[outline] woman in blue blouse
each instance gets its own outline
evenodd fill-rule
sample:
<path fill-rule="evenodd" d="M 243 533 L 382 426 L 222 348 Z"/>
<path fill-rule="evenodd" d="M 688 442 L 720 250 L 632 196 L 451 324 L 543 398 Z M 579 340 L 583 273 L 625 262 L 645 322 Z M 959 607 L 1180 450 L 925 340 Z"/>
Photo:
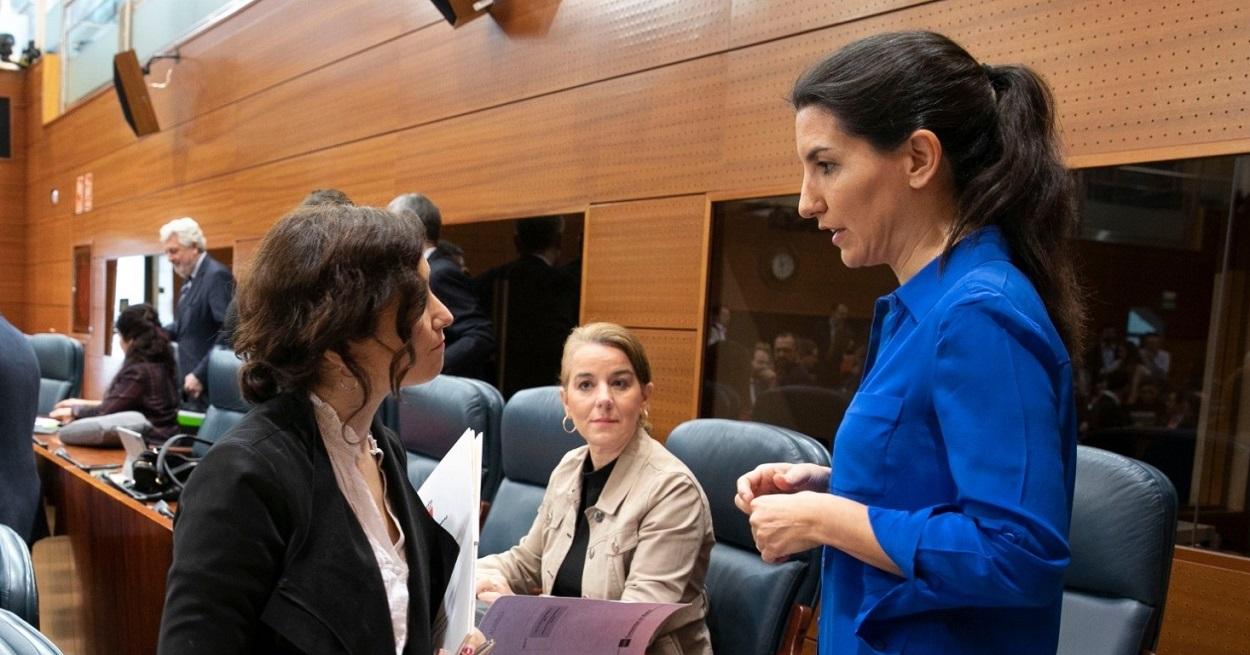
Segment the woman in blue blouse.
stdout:
<path fill-rule="evenodd" d="M 808 465 L 765 464 L 740 478 L 736 503 L 749 515 L 758 549 L 770 562 L 822 544 L 825 548 L 819 643 L 823 655 L 882 653 L 1056 653 L 1074 478 L 1076 427 L 1070 353 L 1081 353 L 1080 332 L 1083 316 L 1068 240 L 1076 221 L 1069 180 L 1059 156 L 1050 93 L 1042 80 L 1026 67 L 982 65 L 944 35 L 914 32 L 878 35 L 850 44 L 804 73 L 793 89 L 798 154 L 805 167 L 799 214 L 819 221 L 848 267 L 889 265 L 901 287 L 877 301 L 863 380 L 835 437 L 834 470 Z"/>

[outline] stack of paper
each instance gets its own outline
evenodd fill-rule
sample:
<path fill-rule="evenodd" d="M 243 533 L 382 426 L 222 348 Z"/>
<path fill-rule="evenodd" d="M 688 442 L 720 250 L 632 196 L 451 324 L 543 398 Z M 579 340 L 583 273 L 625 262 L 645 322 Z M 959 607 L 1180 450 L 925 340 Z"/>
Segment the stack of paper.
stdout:
<path fill-rule="evenodd" d="M 461 549 L 444 597 L 444 607 L 449 621 L 442 647 L 451 653 L 457 652 L 462 640 L 474 627 L 476 605 L 475 582 L 475 568 L 478 550 L 480 513 L 482 440 L 480 434 L 467 429 L 443 458 L 421 487 L 418 494 L 434 521 L 455 538 Z"/>

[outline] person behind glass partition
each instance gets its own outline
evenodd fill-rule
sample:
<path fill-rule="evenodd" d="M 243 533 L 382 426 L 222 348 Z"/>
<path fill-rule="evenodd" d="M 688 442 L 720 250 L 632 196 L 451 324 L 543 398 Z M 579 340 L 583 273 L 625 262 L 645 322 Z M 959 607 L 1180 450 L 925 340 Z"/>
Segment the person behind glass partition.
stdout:
<path fill-rule="evenodd" d="M 748 515 L 761 556 L 770 562 L 820 545 L 824 549 L 819 650 L 823 655 L 885 653 L 1056 653 L 1075 471 L 1076 424 L 1071 353 L 1080 356 L 1083 315 L 1069 241 L 1076 223 L 1072 191 L 1054 131 L 1053 102 L 1044 81 L 1026 67 L 982 65 L 949 38 L 928 31 L 880 34 L 849 44 L 806 71 L 793 87 L 797 147 L 804 171 L 799 213 L 827 232 L 848 268 L 888 264 L 902 286 L 877 301 L 862 380 L 835 438 L 834 469 L 809 465 L 765 464 L 740 477 L 735 502 Z"/>

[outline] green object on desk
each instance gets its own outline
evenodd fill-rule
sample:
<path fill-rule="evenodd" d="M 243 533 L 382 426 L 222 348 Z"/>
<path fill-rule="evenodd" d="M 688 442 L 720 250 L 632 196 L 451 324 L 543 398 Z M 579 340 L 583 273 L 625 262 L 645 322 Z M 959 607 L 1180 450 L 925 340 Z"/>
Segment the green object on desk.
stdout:
<path fill-rule="evenodd" d="M 179 427 L 188 428 L 198 428 L 202 426 L 205 417 L 204 413 L 185 410 L 179 410 L 177 419 Z"/>

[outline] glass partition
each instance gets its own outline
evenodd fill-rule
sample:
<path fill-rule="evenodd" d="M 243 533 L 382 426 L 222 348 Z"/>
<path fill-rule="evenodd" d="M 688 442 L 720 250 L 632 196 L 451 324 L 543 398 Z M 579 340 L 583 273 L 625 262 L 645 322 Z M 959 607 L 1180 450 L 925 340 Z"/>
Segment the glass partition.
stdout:
<path fill-rule="evenodd" d="M 64 6 L 64 16 L 62 26 L 63 42 L 61 51 L 63 64 L 62 95 L 63 108 L 112 81 L 112 60 L 121 45 L 119 23 L 122 0 L 67 0 Z"/>
<path fill-rule="evenodd" d="M 843 265 L 839 253 L 812 221 L 801 220 L 797 213 L 797 195 L 716 203 L 713 210 L 707 334 L 701 416 L 748 419 L 790 427 L 830 445 L 847 399 L 858 386 L 875 299 L 896 287 L 892 273 L 885 267 L 851 270 Z"/>
<path fill-rule="evenodd" d="M 138 59 L 142 62 L 172 46 L 204 25 L 213 22 L 218 14 L 225 14 L 252 1 L 250 0 L 133 0 L 132 46 L 136 51 Z"/>
<path fill-rule="evenodd" d="M 177 44 L 250 4 L 256 0 L 64 0 L 47 3 L 45 14 L 45 52 L 61 52 L 62 79 L 61 110 L 111 82 L 113 57 L 119 51 L 134 48 L 141 63 L 147 63 L 152 56 L 175 48 Z"/>

